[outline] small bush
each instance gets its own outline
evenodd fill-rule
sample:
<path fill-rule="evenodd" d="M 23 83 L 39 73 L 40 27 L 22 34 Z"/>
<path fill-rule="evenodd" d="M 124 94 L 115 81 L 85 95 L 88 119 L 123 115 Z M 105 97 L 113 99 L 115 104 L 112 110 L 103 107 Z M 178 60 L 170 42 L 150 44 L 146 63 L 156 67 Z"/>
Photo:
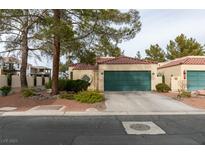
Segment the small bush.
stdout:
<path fill-rule="evenodd" d="M 51 80 L 48 80 L 50 81 L 44 84 L 46 85 L 44 85 L 46 89 L 51 89 Z"/>
<path fill-rule="evenodd" d="M 80 91 L 87 90 L 88 86 L 90 85 L 87 81 L 81 80 L 70 80 L 60 79 L 58 82 L 58 90 L 61 91 L 71 91 L 76 92 L 76 93 Z M 52 81 L 49 81 L 46 85 L 45 83 L 45 87 L 48 89 L 50 89 L 52 86 Z"/>
<path fill-rule="evenodd" d="M 59 98 L 63 99 L 74 100 L 74 94 L 70 93 L 69 93 L 63 92 L 65 93 L 60 93 Z"/>
<path fill-rule="evenodd" d="M 7 86 L 4 86 L 0 88 L 0 90 L 3 96 L 7 96 L 11 90 L 11 87 Z"/>
<path fill-rule="evenodd" d="M 179 95 L 182 97 L 186 98 L 190 98 L 191 96 L 191 92 L 186 91 L 182 91 Z"/>
<path fill-rule="evenodd" d="M 159 83 L 161 84 L 157 84 L 156 87 L 157 92 L 169 92 L 171 90 L 169 86 L 168 85 L 164 83 Z"/>
<path fill-rule="evenodd" d="M 35 93 L 34 89 L 27 88 L 22 90 L 22 95 L 25 97 L 30 97 L 35 95 Z"/>
<path fill-rule="evenodd" d="M 100 102 L 104 100 L 104 95 L 98 92 L 94 91 L 82 91 L 74 95 L 75 100 L 79 101 L 83 103 L 89 103 L 94 104 L 92 103 Z"/>

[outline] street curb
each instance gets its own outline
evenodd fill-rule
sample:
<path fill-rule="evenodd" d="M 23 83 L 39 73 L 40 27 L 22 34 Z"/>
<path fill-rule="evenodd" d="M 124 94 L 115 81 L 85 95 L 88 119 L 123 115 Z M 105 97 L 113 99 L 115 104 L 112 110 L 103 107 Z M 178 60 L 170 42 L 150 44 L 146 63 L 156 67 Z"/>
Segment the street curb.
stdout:
<path fill-rule="evenodd" d="M 205 115 L 205 111 L 197 111 L 189 112 L 191 111 L 179 112 L 64 112 L 60 111 L 56 112 L 45 111 L 41 112 L 37 111 L 32 111 L 27 112 L 5 112 L 0 114 L 0 117 L 13 116 L 109 116 L 126 115 L 160 115 Z"/>

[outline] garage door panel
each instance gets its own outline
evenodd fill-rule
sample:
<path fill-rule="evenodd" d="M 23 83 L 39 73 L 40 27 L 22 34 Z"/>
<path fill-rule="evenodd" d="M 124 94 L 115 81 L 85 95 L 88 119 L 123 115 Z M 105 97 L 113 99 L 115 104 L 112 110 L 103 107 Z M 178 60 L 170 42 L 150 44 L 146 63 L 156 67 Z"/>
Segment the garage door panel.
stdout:
<path fill-rule="evenodd" d="M 148 71 L 105 71 L 104 76 L 104 87 L 105 91 L 150 91 L 151 89 L 151 73 Z"/>
<path fill-rule="evenodd" d="M 189 91 L 196 90 L 205 89 L 205 71 L 187 71 L 187 87 Z"/>

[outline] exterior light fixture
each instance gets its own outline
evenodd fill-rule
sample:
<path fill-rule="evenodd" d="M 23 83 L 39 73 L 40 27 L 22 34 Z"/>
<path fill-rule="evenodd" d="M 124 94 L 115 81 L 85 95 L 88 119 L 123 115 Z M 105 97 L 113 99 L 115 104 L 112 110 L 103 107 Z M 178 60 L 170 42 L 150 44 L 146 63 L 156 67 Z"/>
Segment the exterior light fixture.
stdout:
<path fill-rule="evenodd" d="M 183 78 L 186 79 L 186 71 L 184 69 L 183 74 Z"/>

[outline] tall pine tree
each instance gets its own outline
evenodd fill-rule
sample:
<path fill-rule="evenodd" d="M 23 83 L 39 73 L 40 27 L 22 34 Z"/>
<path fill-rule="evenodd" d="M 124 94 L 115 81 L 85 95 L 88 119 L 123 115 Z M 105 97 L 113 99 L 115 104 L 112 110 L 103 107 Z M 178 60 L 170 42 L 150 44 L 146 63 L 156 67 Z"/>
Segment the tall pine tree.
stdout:
<path fill-rule="evenodd" d="M 187 56 L 192 56 L 190 55 L 197 56 L 201 56 L 205 54 L 204 45 L 202 45 L 194 39 L 192 38 L 187 38 L 184 34 L 180 34 L 182 35 L 177 36 L 174 41 L 171 40 L 167 46 L 167 56 L 166 54 L 167 59 L 173 60 L 173 59 L 182 57 Z"/>

